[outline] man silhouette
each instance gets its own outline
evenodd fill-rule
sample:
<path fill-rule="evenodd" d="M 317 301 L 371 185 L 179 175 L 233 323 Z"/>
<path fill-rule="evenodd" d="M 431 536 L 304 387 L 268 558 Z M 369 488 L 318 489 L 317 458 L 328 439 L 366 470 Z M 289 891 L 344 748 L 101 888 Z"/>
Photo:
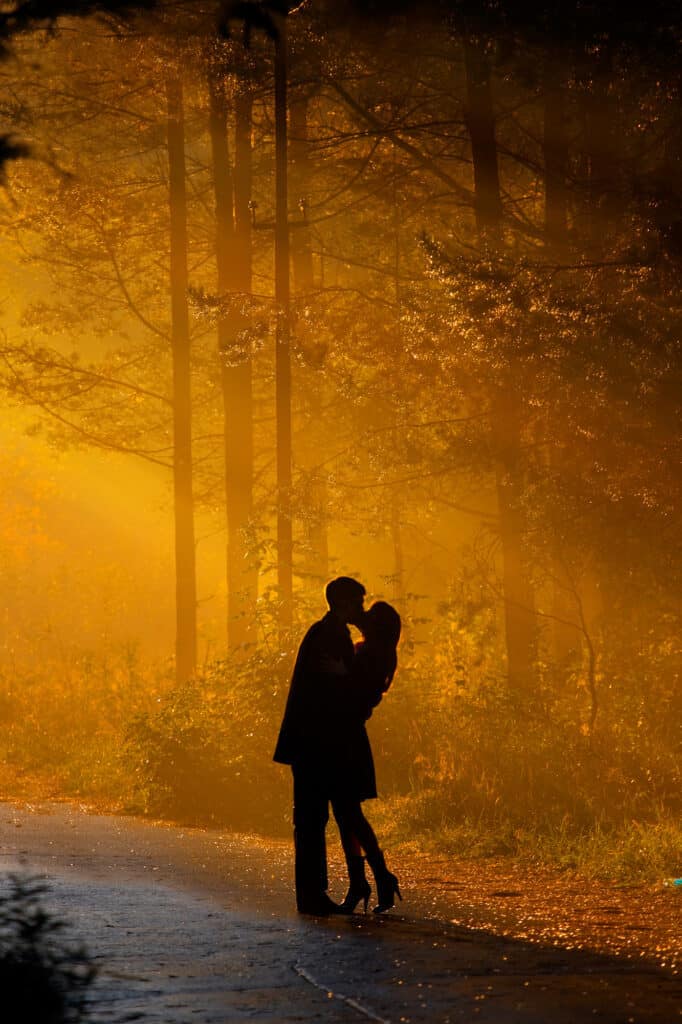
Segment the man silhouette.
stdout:
<path fill-rule="evenodd" d="M 274 756 L 276 762 L 291 765 L 294 792 L 293 807 L 296 900 L 298 912 L 322 915 L 336 912 L 339 908 L 327 895 L 327 862 L 325 832 L 329 817 L 330 783 L 333 767 L 335 697 L 338 691 L 339 673 L 335 667 L 340 661 L 350 670 L 355 652 L 347 624 L 359 625 L 364 614 L 365 587 L 351 577 L 338 577 L 327 585 L 325 594 L 329 609 L 326 615 L 311 626 L 300 645 L 292 677 L 285 711 Z"/>

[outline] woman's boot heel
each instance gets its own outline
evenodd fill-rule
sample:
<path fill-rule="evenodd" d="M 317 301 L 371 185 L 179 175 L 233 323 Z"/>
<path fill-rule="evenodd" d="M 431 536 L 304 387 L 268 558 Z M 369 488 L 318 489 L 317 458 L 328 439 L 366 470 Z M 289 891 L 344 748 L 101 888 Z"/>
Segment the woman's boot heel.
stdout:
<path fill-rule="evenodd" d="M 389 872 L 381 878 L 381 882 L 377 878 L 378 905 L 374 908 L 374 913 L 381 913 L 395 906 L 394 896 L 397 895 L 402 902 L 402 897 L 400 893 L 398 880 L 396 876 Z"/>
<path fill-rule="evenodd" d="M 341 913 L 352 914 L 360 901 L 364 902 L 364 910 L 366 914 L 371 892 L 371 888 L 365 876 L 363 856 L 347 856 L 347 864 L 350 884 L 349 889 L 341 905 Z"/>
<path fill-rule="evenodd" d="M 368 859 L 376 881 L 378 902 L 374 909 L 374 913 L 381 913 L 395 906 L 395 894 L 402 902 L 398 878 L 386 868 L 384 854 L 380 850 L 377 856 Z"/>

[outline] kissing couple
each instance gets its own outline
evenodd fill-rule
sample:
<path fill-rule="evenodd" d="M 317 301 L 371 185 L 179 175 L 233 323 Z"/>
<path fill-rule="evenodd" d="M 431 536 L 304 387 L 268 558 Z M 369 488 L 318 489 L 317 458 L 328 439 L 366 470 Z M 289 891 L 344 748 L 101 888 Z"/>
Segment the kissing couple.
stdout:
<path fill-rule="evenodd" d="M 380 600 L 364 610 L 365 587 L 356 580 L 342 575 L 326 585 L 327 613 L 310 627 L 299 648 L 274 758 L 276 762 L 291 765 L 293 777 L 293 809 L 296 901 L 298 912 L 315 915 L 350 914 L 362 900 L 365 912 L 372 892 L 365 874 L 365 858 L 373 874 L 377 893 L 377 914 L 393 907 L 395 894 L 401 898 L 397 877 L 389 871 L 375 834 L 362 809 L 362 801 L 377 797 L 373 758 L 365 723 L 390 685 L 397 667 L 396 650 L 401 630 L 401 618 L 392 606 Z M 349 875 L 349 891 L 341 904 L 334 903 L 327 893 L 328 881 L 325 833 L 330 803 L 338 826 Z M 357 626 L 364 639 L 354 647 L 348 626 Z"/>

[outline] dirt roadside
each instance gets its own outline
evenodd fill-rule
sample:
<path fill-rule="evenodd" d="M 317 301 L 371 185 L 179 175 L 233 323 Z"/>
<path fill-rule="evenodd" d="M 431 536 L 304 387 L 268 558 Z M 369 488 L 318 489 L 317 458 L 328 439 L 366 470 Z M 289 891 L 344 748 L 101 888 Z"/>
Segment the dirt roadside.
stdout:
<path fill-rule="evenodd" d="M 458 861 L 442 856 L 421 857 L 417 852 L 402 853 L 401 864 L 411 877 L 429 888 L 435 913 L 446 916 L 456 904 L 454 923 L 468 927 L 482 927 L 509 937 L 571 949 L 588 950 L 631 961 L 645 960 L 677 976 L 682 966 L 682 890 L 664 888 L 662 884 L 607 884 L 574 874 L 522 867 L 504 860 Z"/>

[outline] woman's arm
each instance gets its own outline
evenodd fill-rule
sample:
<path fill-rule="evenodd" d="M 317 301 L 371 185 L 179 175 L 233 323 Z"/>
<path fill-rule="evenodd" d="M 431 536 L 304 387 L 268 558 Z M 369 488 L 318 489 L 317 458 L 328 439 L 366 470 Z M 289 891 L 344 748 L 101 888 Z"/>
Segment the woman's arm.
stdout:
<path fill-rule="evenodd" d="M 363 643 L 356 646 L 356 655 L 347 681 L 348 705 L 353 716 L 365 722 L 371 715 L 373 710 L 380 702 L 390 682 L 384 657 L 368 643 Z"/>

